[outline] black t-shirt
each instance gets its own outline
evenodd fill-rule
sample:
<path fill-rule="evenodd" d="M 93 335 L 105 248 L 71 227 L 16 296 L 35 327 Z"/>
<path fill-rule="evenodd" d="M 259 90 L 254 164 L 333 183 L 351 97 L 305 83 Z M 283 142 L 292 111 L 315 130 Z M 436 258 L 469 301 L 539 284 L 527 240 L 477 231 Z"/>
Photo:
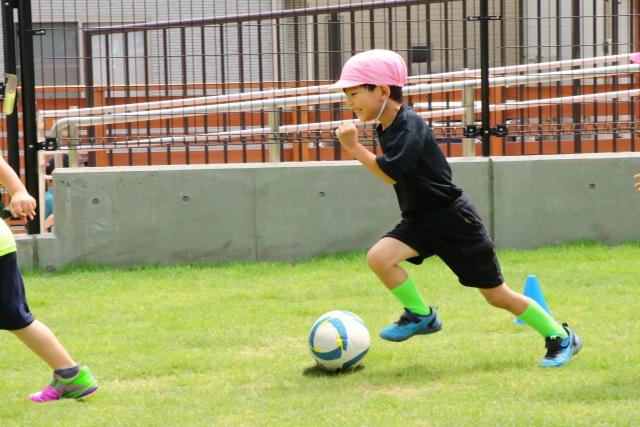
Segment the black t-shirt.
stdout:
<path fill-rule="evenodd" d="M 377 164 L 387 175 L 397 182 L 394 186 L 403 218 L 417 218 L 424 214 L 433 212 L 448 206 L 462 194 L 462 190 L 453 183 L 451 169 L 444 155 L 438 146 L 428 125 L 409 106 L 403 105 L 391 125 L 383 131 L 381 124 L 376 129 L 381 145 L 383 154 L 376 158 Z"/>

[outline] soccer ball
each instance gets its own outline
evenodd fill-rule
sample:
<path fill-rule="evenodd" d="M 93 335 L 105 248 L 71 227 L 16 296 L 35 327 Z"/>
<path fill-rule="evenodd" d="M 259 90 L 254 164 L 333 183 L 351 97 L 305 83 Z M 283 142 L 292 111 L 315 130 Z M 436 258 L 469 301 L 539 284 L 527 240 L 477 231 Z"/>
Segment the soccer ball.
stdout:
<path fill-rule="evenodd" d="M 330 371 L 353 369 L 368 352 L 370 344 L 370 337 L 368 329 L 360 317 L 350 312 L 343 310 L 335 310 L 323 314 L 312 326 L 309 337 L 309 346 L 312 356 L 321 367 Z"/>

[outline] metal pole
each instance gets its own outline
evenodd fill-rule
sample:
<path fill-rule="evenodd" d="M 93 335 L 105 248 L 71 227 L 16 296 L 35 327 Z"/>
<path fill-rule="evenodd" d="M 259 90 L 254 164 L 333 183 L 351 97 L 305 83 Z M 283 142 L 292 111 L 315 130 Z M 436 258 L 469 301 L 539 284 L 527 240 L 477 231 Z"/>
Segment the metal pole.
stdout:
<path fill-rule="evenodd" d="M 269 126 L 271 130 L 271 134 L 269 138 L 269 162 L 281 162 L 281 142 L 279 138 L 280 118 L 280 111 L 281 111 L 279 107 L 275 107 L 273 110 L 268 112 L 268 120 Z"/>
<path fill-rule="evenodd" d="M 36 103 L 35 94 L 33 38 L 31 4 L 31 0 L 20 0 L 18 4 L 21 74 L 23 118 L 23 124 L 25 175 L 26 188 L 30 195 L 38 195 L 38 167 L 37 150 Z M 28 223 L 27 230 L 29 234 L 38 234 L 40 230 L 40 205 L 36 209 L 36 218 Z"/>
<path fill-rule="evenodd" d="M 342 50 L 340 16 L 336 13 L 332 13 L 327 20 L 328 42 L 328 47 L 329 55 L 328 59 L 329 77 L 331 81 L 337 81 L 341 73 L 342 63 Z M 331 106 L 333 120 L 339 120 L 341 117 L 341 103 L 336 103 Z M 341 160 L 342 156 L 341 145 L 335 138 L 333 147 L 334 151 L 334 160 Z"/>
<path fill-rule="evenodd" d="M 279 52 L 280 50 L 278 33 L 279 29 L 279 20 L 274 20 L 271 25 L 272 47 L 272 68 L 273 76 L 272 81 L 275 83 L 279 81 L 280 69 L 280 57 Z M 272 13 L 278 9 L 278 5 L 276 0 L 271 0 L 271 11 Z"/>
<path fill-rule="evenodd" d="M 83 44 L 82 48 L 84 57 L 82 61 L 84 67 L 82 67 L 87 105 L 89 108 L 94 107 L 95 103 L 94 90 L 94 79 L 92 43 L 92 38 L 91 34 L 83 30 L 81 40 L 83 40 Z M 95 142 L 95 130 L 93 126 L 88 129 L 88 139 Z"/>
<path fill-rule="evenodd" d="M 572 59 L 578 59 L 581 55 L 581 30 L 580 26 L 581 22 L 580 9 L 580 0 L 573 0 L 572 3 L 572 55 Z M 572 107 L 573 130 L 574 134 L 575 148 L 575 153 L 582 153 L 582 111 L 581 104 L 575 103 Z M 580 95 L 582 91 L 582 82 L 578 80 L 574 80 L 572 84 L 572 96 Z"/>
<path fill-rule="evenodd" d="M 79 130 L 78 126 L 74 124 L 69 126 L 68 131 L 69 134 L 68 151 L 69 167 L 78 167 L 79 163 L 78 156 L 79 134 Z"/>
<path fill-rule="evenodd" d="M 475 85 L 469 85 L 464 87 L 463 92 L 463 105 L 464 109 L 463 124 L 465 126 L 471 126 L 475 124 Z M 475 138 L 463 138 L 462 155 L 466 157 L 475 156 Z"/>
<path fill-rule="evenodd" d="M 15 29 L 13 7 L 11 1 L 3 1 L 2 5 L 4 62 L 6 74 L 16 74 L 17 67 L 16 60 L 15 37 Z M 6 116 L 7 130 L 8 156 L 8 163 L 20 176 L 19 150 L 18 135 L 18 114 L 14 106 L 14 111 L 9 115 Z"/>
<path fill-rule="evenodd" d="M 480 7 L 480 37 L 481 59 L 481 95 L 482 109 L 481 113 L 482 125 L 482 152 L 485 157 L 490 156 L 490 111 L 489 88 L 489 23 L 487 18 L 489 14 L 488 0 L 480 0 Z"/>
<path fill-rule="evenodd" d="M 46 151 L 37 151 L 38 167 L 38 187 L 37 200 L 38 206 L 45 206 L 46 202 L 46 181 L 45 177 L 47 160 L 46 157 Z M 42 214 L 43 215 L 39 215 L 38 222 L 41 231 L 46 231 L 44 225 L 45 219 L 45 209 L 41 210 Z"/>

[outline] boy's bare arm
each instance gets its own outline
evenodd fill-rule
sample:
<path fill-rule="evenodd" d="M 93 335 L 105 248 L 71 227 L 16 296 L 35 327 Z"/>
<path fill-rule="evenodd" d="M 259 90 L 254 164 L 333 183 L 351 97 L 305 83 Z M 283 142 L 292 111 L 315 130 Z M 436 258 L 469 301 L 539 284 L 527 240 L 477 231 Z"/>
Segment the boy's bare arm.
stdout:
<path fill-rule="evenodd" d="M 393 185 L 397 182 L 387 175 L 378 165 L 376 161 L 376 156 L 358 142 L 358 132 L 356 126 L 352 124 L 346 124 L 348 125 L 343 125 L 336 129 L 335 133 L 343 147 L 357 160 L 361 162 L 365 167 L 384 182 L 391 185 Z"/>
<path fill-rule="evenodd" d="M 17 175 L 0 155 L 0 183 L 5 186 L 11 196 L 11 200 L 9 208 L 14 216 L 18 218 L 29 219 L 33 219 L 35 215 L 36 202 L 34 198 L 30 196 Z"/>
<path fill-rule="evenodd" d="M 636 189 L 640 190 L 640 174 L 638 174 L 634 175 L 634 176 L 637 181 L 635 184 Z"/>

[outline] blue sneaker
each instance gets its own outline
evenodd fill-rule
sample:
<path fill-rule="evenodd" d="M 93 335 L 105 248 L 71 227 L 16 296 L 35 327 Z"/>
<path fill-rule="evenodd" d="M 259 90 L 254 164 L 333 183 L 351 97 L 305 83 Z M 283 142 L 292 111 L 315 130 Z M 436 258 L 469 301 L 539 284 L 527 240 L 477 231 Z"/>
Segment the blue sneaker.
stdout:
<path fill-rule="evenodd" d="M 577 354 L 582 349 L 582 342 L 578 335 L 577 335 L 570 329 L 566 323 L 562 325 L 569 335 L 565 338 L 555 337 L 547 337 L 545 340 L 545 345 L 547 352 L 544 358 L 540 362 L 541 367 L 560 367 L 567 364 L 571 361 L 573 355 Z"/>
<path fill-rule="evenodd" d="M 408 339 L 415 335 L 420 335 L 431 334 L 440 331 L 442 327 L 440 319 L 434 309 L 431 306 L 431 314 L 423 316 L 415 314 L 406 308 L 398 321 L 382 330 L 380 333 L 381 338 L 389 341 L 400 342 Z"/>

